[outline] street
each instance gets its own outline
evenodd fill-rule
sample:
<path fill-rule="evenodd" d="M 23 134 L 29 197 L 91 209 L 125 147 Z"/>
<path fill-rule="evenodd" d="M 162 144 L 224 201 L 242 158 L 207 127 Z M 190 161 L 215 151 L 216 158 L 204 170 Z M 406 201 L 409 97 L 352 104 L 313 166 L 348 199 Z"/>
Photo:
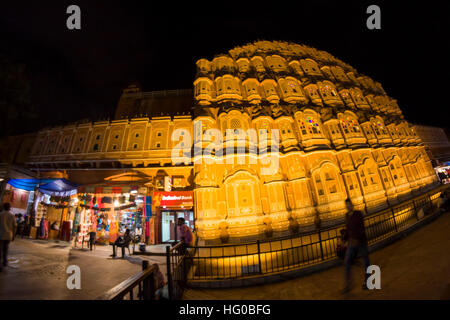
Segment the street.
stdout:
<path fill-rule="evenodd" d="M 124 259 L 117 258 L 113 259 L 109 256 L 113 249 L 109 246 L 98 246 L 92 251 L 77 249 L 71 249 L 67 243 L 51 241 L 24 239 L 19 238 L 10 244 L 9 264 L 0 274 L 0 299 L 59 299 L 63 300 L 78 299 L 95 299 L 113 287 L 141 270 L 142 259 L 150 260 L 150 264 L 155 263 L 160 264 L 161 270 L 165 275 L 165 257 L 159 256 L 128 256 Z M 66 283 L 69 274 L 65 272 L 69 265 L 76 265 L 80 267 L 81 273 L 81 289 L 68 290 Z"/>
<path fill-rule="evenodd" d="M 406 237 L 372 253 L 370 257 L 371 263 L 379 266 L 381 270 L 381 290 L 362 290 L 363 276 L 362 260 L 358 260 L 352 268 L 352 273 L 355 280 L 355 287 L 349 294 L 343 295 L 339 292 L 344 284 L 344 266 L 342 265 L 306 276 L 270 284 L 242 288 L 224 289 L 186 289 L 183 298 L 188 299 L 201 300 L 232 299 L 242 300 L 289 299 L 412 299 L 450 299 L 450 213 L 448 212 L 429 224 L 420 228 Z"/>

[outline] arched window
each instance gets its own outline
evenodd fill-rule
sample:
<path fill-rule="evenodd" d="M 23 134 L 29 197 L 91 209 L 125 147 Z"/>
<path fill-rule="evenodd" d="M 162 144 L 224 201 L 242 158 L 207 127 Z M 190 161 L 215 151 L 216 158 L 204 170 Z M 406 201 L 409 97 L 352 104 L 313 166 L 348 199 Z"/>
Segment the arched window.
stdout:
<path fill-rule="evenodd" d="M 226 179 L 224 183 L 224 187 L 227 204 L 228 219 L 229 218 L 244 216 L 251 216 L 256 215 L 261 212 L 261 206 L 259 193 L 260 193 L 258 182 L 256 177 L 245 171 L 241 171 Z"/>
<path fill-rule="evenodd" d="M 325 82 L 320 82 L 318 83 L 320 92 L 323 99 L 326 104 L 333 106 L 341 105 L 343 103 L 342 102 L 333 83 L 332 83 L 328 81 L 323 81 Z"/>
<path fill-rule="evenodd" d="M 286 79 L 280 79 L 279 82 L 280 87 L 283 95 L 283 99 L 288 102 L 302 101 L 306 101 L 299 82 L 295 79 L 291 77 L 287 77 Z"/>
<path fill-rule="evenodd" d="M 380 178 L 378 172 L 378 167 L 376 163 L 373 159 L 366 159 L 363 164 L 358 167 L 358 173 L 360 178 L 361 184 L 365 192 L 370 192 L 375 191 L 381 188 L 381 183 Z"/>
<path fill-rule="evenodd" d="M 239 129 L 241 129 L 241 123 L 239 119 L 235 118 L 234 118 L 230 120 L 230 128 L 234 130 Z"/>
<path fill-rule="evenodd" d="M 388 133 L 384 125 L 384 124 L 383 120 L 379 117 L 377 116 L 376 118 L 372 119 L 372 125 L 377 137 L 383 137 L 388 136 Z"/>
<path fill-rule="evenodd" d="M 319 105 L 323 105 L 322 102 L 322 100 L 318 92 L 318 89 L 316 85 L 314 84 L 310 84 L 312 85 L 309 85 L 304 88 L 312 102 L 315 104 Z"/>
<path fill-rule="evenodd" d="M 201 59 L 196 62 L 198 70 L 204 73 L 211 71 L 211 64 L 208 60 L 204 59 Z"/>
<path fill-rule="evenodd" d="M 195 91 L 195 95 L 196 99 L 201 101 L 206 102 L 212 99 L 212 82 L 210 79 L 206 78 L 198 78 L 194 83 Z"/>
<path fill-rule="evenodd" d="M 338 120 L 334 119 L 327 121 L 326 126 L 328 130 L 329 136 L 330 134 L 331 139 L 336 146 L 342 144 L 343 142 L 342 138 L 343 138 L 342 132 L 341 131 L 339 127 L 339 123 Z"/>
<path fill-rule="evenodd" d="M 262 83 L 262 85 L 264 89 L 265 95 L 267 100 L 271 102 L 277 102 L 279 101 L 279 97 L 276 90 L 276 85 L 274 81 L 272 80 L 264 80 Z"/>
<path fill-rule="evenodd" d="M 317 121 L 311 116 L 307 116 L 305 117 L 306 123 L 306 127 L 310 134 L 321 134 L 321 130 L 319 125 Z"/>
<path fill-rule="evenodd" d="M 244 88 L 247 95 L 247 99 L 250 101 L 257 101 L 261 100 L 261 97 L 258 91 L 258 90 L 259 83 L 257 79 L 250 78 L 252 79 L 246 79 L 243 83 Z"/>
<path fill-rule="evenodd" d="M 394 157 L 389 163 L 389 168 L 395 185 L 401 184 L 405 182 L 404 179 L 405 179 L 404 170 L 400 160 L 398 157 Z"/>
<path fill-rule="evenodd" d="M 307 75 L 314 76 L 320 76 L 320 72 L 319 68 L 317 64 L 314 60 L 310 59 L 303 59 L 299 61 L 302 68 Z"/>
<path fill-rule="evenodd" d="M 319 69 L 323 72 L 322 73 L 326 76 L 326 78 L 332 81 L 334 81 L 335 80 L 333 74 L 332 74 L 329 66 L 325 66 Z"/>
<path fill-rule="evenodd" d="M 358 122 L 355 117 L 353 117 L 349 114 L 345 114 L 340 120 L 341 127 L 345 135 L 354 136 L 354 135 L 361 136 L 361 129 Z"/>
<path fill-rule="evenodd" d="M 349 107 L 355 107 L 355 104 L 353 100 L 349 91 L 350 90 L 344 89 L 339 92 L 339 93 L 341 97 L 345 104 Z"/>
<path fill-rule="evenodd" d="M 341 192 L 342 192 L 341 183 L 340 183 L 338 170 L 333 165 L 329 164 L 324 164 L 321 168 L 316 170 L 313 175 L 313 180 L 317 194 L 319 202 L 320 203 L 328 202 L 329 197 Z"/>
<path fill-rule="evenodd" d="M 239 72 L 243 73 L 248 72 L 250 67 L 250 63 L 248 59 L 244 58 L 241 58 L 236 61 L 236 62 L 238 66 L 239 70 Z"/>
<path fill-rule="evenodd" d="M 281 57 L 277 55 L 272 55 L 274 56 L 268 56 L 266 57 L 267 65 L 275 72 L 287 71 L 286 70 L 286 64 L 285 60 Z"/>
<path fill-rule="evenodd" d="M 304 75 L 304 73 L 300 66 L 300 65 L 299 61 L 294 60 L 290 62 L 289 61 L 289 66 L 294 72 L 296 74 L 301 77 L 305 76 Z"/>
<path fill-rule="evenodd" d="M 324 82 L 320 87 L 321 92 L 323 97 L 337 97 L 337 93 L 335 88 L 332 84 L 326 83 Z"/>
<path fill-rule="evenodd" d="M 265 71 L 264 62 L 263 58 L 259 56 L 254 56 L 251 60 L 251 61 L 257 72 L 263 72 Z"/>
<path fill-rule="evenodd" d="M 349 80 L 343 69 L 339 66 L 332 66 L 331 69 L 331 71 L 336 79 L 340 82 L 348 82 Z"/>
<path fill-rule="evenodd" d="M 234 68 L 234 63 L 231 57 L 223 56 L 215 58 L 214 58 L 212 62 L 213 66 L 213 71 L 217 71 L 221 70 L 232 71 Z"/>
<path fill-rule="evenodd" d="M 369 106 L 364 98 L 362 91 L 358 88 L 352 88 L 351 90 L 350 88 L 350 93 L 354 101 L 358 107 L 362 109 L 366 109 L 370 107 Z"/>
<path fill-rule="evenodd" d="M 305 112 L 296 117 L 298 126 L 303 140 L 311 138 L 323 138 L 322 125 L 319 119 L 319 117 L 314 111 L 310 110 L 306 110 Z"/>

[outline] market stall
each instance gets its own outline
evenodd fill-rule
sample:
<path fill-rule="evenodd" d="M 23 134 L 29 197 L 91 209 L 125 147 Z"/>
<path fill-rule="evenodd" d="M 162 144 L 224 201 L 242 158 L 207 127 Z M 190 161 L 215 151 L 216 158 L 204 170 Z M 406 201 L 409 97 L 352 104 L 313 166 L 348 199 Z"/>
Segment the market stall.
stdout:
<path fill-rule="evenodd" d="M 108 244 L 113 242 L 117 239 L 118 235 L 124 232 L 128 228 L 134 236 L 141 240 L 145 237 L 144 233 L 145 225 L 145 204 L 147 188 L 132 187 L 124 185 L 106 185 L 84 186 L 78 189 L 79 212 L 74 221 L 74 228 L 79 228 L 79 232 L 76 245 L 84 247 L 89 237 L 89 232 L 95 232 L 95 242 L 101 244 Z"/>
<path fill-rule="evenodd" d="M 444 184 L 450 183 L 450 166 L 446 165 L 445 166 L 441 166 L 437 167 L 434 168 L 438 177 L 439 177 L 440 181 Z"/>
<path fill-rule="evenodd" d="M 75 204 L 73 200 L 76 196 L 76 189 L 78 185 L 64 179 L 12 179 L 7 182 L 11 189 L 11 194 L 16 193 L 27 193 L 27 203 L 24 212 L 26 224 L 29 229 L 28 235 L 33 238 L 48 239 L 59 239 L 69 241 L 70 237 L 71 220 L 70 213 L 75 208 Z M 8 199 L 3 199 L 15 205 L 14 195 Z M 25 208 L 25 204 L 22 204 L 22 208 Z"/>

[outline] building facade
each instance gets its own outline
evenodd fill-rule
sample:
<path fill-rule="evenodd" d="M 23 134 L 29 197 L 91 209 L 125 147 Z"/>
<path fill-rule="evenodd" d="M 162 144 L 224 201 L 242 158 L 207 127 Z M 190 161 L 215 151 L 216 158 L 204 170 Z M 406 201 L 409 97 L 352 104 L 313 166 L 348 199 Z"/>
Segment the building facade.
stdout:
<path fill-rule="evenodd" d="M 171 182 L 179 176 L 184 183 L 178 186 L 179 191 L 194 191 L 193 209 L 197 234 L 205 243 L 237 241 L 283 235 L 302 226 L 326 225 L 342 220 L 345 213 L 345 199 L 351 199 L 357 208 L 370 213 L 431 188 L 438 182 L 425 147 L 412 126 L 405 120 L 395 99 L 388 96 L 381 85 L 328 53 L 301 45 L 283 42 L 260 41 L 231 50 L 210 60 L 198 59 L 193 93 L 185 90 L 162 93 L 144 93 L 135 85 L 124 90 L 116 112 L 116 119 L 111 121 L 80 123 L 62 127 L 40 130 L 27 165 L 38 172 L 64 171 L 74 182 L 87 183 L 95 177 L 100 180 L 111 174 L 133 171 L 145 176 L 145 183 L 152 192 L 157 191 L 162 177 L 169 177 Z M 155 216 L 156 230 L 162 218 Z"/>
<path fill-rule="evenodd" d="M 424 144 L 428 153 L 430 158 L 435 161 L 435 166 L 439 165 L 445 162 L 450 162 L 450 143 L 444 129 L 437 127 L 432 126 L 420 125 L 415 124 L 413 127 L 419 137 Z"/>

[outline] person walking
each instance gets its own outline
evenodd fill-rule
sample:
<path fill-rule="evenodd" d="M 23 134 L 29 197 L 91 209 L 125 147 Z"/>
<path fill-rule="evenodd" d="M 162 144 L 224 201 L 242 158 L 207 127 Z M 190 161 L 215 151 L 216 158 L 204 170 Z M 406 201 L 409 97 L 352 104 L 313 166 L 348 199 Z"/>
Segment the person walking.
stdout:
<path fill-rule="evenodd" d="M 96 229 L 97 227 L 93 225 L 90 226 L 89 239 L 89 248 L 91 252 L 93 248 L 95 246 L 96 238 Z"/>
<path fill-rule="evenodd" d="M 370 265 L 369 257 L 367 240 L 364 223 L 363 214 L 361 211 L 355 211 L 354 206 L 350 199 L 346 199 L 346 206 L 348 211 L 346 215 L 346 231 L 343 238 L 348 242 L 348 244 L 344 260 L 345 266 L 345 286 L 342 291 L 342 293 L 346 293 L 350 291 L 352 286 L 351 271 L 351 265 L 353 261 L 359 253 L 363 259 L 365 280 L 363 284 L 363 289 L 367 289 L 366 283 L 368 276 L 367 269 Z"/>
<path fill-rule="evenodd" d="M 3 210 L 0 214 L 0 257 L 1 261 L 0 270 L 1 272 L 3 267 L 7 266 L 7 260 L 9 243 L 15 239 L 15 233 L 17 225 L 16 220 L 14 216 L 10 211 L 11 208 L 10 203 L 3 203 Z"/>

